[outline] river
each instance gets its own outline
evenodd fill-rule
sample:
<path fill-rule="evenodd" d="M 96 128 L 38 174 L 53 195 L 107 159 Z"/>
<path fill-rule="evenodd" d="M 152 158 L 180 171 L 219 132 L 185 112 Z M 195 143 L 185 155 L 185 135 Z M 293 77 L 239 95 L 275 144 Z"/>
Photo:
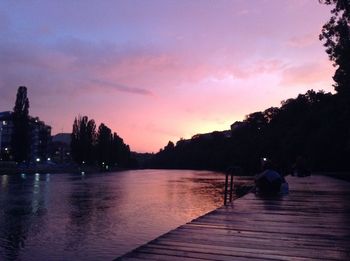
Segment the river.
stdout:
<path fill-rule="evenodd" d="M 218 207 L 222 204 L 222 195 L 224 179 L 223 174 L 206 171 L 173 170 L 139 170 L 97 174 L 36 174 L 6 175 L 0 176 L 0 260 L 111 260 L 185 223 Z"/>

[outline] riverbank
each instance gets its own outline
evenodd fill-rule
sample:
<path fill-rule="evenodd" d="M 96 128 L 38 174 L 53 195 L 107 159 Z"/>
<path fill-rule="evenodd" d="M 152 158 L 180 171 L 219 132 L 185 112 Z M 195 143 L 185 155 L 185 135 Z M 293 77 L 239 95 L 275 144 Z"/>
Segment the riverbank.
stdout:
<path fill-rule="evenodd" d="M 42 174 L 49 173 L 53 174 L 54 173 L 94 173 L 107 172 L 106 170 L 100 167 L 96 166 L 81 166 L 73 164 L 39 164 L 28 166 L 18 166 L 14 164 L 8 164 L 0 166 L 0 175 L 12 175 L 25 173 L 28 174 L 33 174 L 37 173 Z M 127 170 L 126 168 L 112 167 L 107 171 L 118 171 Z"/>

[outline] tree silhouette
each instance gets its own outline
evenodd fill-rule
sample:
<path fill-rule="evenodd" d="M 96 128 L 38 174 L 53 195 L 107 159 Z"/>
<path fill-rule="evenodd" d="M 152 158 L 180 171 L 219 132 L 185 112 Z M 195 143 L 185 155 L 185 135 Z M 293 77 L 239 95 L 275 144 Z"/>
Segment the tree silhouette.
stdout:
<path fill-rule="evenodd" d="M 86 159 L 88 164 L 93 164 L 95 161 L 95 150 L 94 148 L 97 137 L 96 129 L 96 125 L 94 120 L 92 119 L 90 119 L 87 124 L 86 129 L 86 148 L 87 146 L 86 153 Z"/>
<path fill-rule="evenodd" d="M 74 120 L 71 138 L 71 147 L 72 157 L 75 162 L 79 164 L 86 164 L 93 165 L 97 163 L 103 170 L 107 170 L 114 166 L 123 167 L 129 167 L 136 166 L 137 162 L 132 158 L 129 146 L 125 144 L 122 138 L 118 136 L 114 131 L 113 135 L 111 129 L 102 123 L 99 126 L 97 134 L 96 131 L 96 125 L 93 119 L 89 120 L 87 116 L 79 116 Z"/>
<path fill-rule="evenodd" d="M 322 31 L 319 38 L 324 41 L 324 46 L 326 47 L 326 51 L 330 59 L 330 60 L 334 62 L 334 66 L 337 68 L 333 77 L 335 83 L 334 87 L 337 92 L 340 93 L 349 95 L 350 91 L 350 0 L 320 0 L 320 2 L 329 5 L 334 5 L 334 7 L 331 11 L 332 15 L 329 21 L 323 26 Z"/>
<path fill-rule="evenodd" d="M 98 129 L 97 138 L 97 143 L 96 147 L 97 157 L 98 164 L 101 166 L 107 165 L 111 165 L 112 161 L 113 161 L 112 150 L 112 134 L 111 129 L 109 129 L 105 124 L 101 123 Z"/>
<path fill-rule="evenodd" d="M 75 161 L 80 164 L 85 164 L 85 163 L 90 165 L 94 163 L 94 147 L 96 139 L 96 125 L 93 119 L 89 120 L 87 116 L 80 117 L 80 115 L 77 119 L 76 117 L 73 124 L 73 129 L 71 137 L 71 148 L 72 156 Z"/>
<path fill-rule="evenodd" d="M 30 142 L 30 138 L 29 115 L 29 101 L 27 97 L 27 88 L 24 86 L 20 86 L 18 89 L 14 108 L 13 117 L 13 121 L 14 127 L 12 137 L 12 152 L 15 162 L 21 162 L 29 160 Z"/>
<path fill-rule="evenodd" d="M 117 133 L 113 133 L 112 143 L 111 147 L 112 155 L 112 160 L 111 164 L 118 165 L 116 166 L 128 167 L 135 164 L 132 162 L 130 149 L 128 145 L 125 144 L 122 138 L 117 135 Z"/>

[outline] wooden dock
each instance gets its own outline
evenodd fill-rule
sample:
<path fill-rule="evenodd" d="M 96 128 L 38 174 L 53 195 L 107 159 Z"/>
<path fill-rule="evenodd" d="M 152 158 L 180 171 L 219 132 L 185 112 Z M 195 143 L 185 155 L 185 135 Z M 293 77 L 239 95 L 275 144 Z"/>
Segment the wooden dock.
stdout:
<path fill-rule="evenodd" d="M 180 227 L 167 233 L 121 257 L 115 260 L 253 260 L 350 260 L 350 183 L 324 176 L 313 176 L 303 178 L 287 177 L 290 188 L 289 194 L 278 198 L 261 198 L 252 193 L 234 201 L 230 206 L 223 206 Z"/>

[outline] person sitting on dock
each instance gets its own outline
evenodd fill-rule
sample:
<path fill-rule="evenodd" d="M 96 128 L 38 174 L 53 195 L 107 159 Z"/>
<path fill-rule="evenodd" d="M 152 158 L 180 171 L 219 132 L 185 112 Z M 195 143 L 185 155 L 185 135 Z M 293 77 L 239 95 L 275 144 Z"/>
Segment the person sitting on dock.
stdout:
<path fill-rule="evenodd" d="M 265 161 L 263 164 L 263 171 L 255 177 L 256 192 L 262 195 L 278 195 L 282 193 L 285 193 L 286 187 L 288 192 L 288 185 L 285 180 L 283 176 L 278 173 L 277 171 L 273 170 L 271 161 Z M 283 189 L 284 191 L 281 190 Z"/>

